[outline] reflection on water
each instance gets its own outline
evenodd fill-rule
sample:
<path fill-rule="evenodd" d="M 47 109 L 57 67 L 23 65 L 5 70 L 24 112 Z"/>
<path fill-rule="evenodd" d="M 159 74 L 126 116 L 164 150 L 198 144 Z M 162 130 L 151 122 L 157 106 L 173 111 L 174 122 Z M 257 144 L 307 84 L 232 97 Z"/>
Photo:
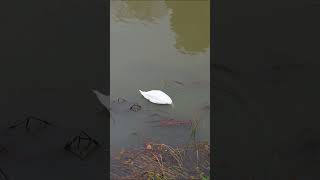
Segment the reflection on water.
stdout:
<path fill-rule="evenodd" d="M 209 48 L 210 40 L 210 10 L 209 12 L 210 6 L 210 1 L 184 1 L 182 6 L 182 3 L 178 1 L 174 1 L 166 0 L 166 6 L 172 10 L 171 19 L 170 17 L 171 26 L 172 30 L 176 33 L 176 48 L 180 50 L 185 53 L 193 54 L 199 52 L 205 52 Z"/>
<path fill-rule="evenodd" d="M 155 22 L 158 18 L 160 18 L 168 13 L 168 10 L 165 5 L 163 1 L 120 1 L 116 0 L 111 2 L 111 17 L 116 21 L 130 22 L 134 22 L 135 18 L 141 21 L 151 22 Z"/>
<path fill-rule="evenodd" d="M 184 143 L 190 139 L 191 128 L 187 126 L 175 127 L 157 127 L 157 123 L 149 122 L 153 120 L 164 120 L 170 118 L 177 120 L 188 121 L 196 117 L 200 120 L 197 133 L 197 140 L 210 140 L 210 113 L 208 109 L 210 96 L 210 58 L 209 45 L 210 37 L 209 1 L 166 1 L 162 0 L 150 1 L 133 0 L 127 1 L 116 0 L 111 2 L 110 21 L 110 66 L 111 70 L 110 85 L 110 95 L 111 101 L 119 98 L 123 98 L 130 102 L 127 106 L 113 108 L 117 111 L 116 123 L 110 122 L 111 130 L 111 153 L 128 146 L 140 146 L 148 138 L 170 144 Z M 139 89 L 145 91 L 156 89 L 162 90 L 171 97 L 175 106 L 158 106 L 147 101 L 139 94 Z M 131 112 L 126 110 L 131 103 L 137 103 L 142 106 L 143 110 L 152 110 L 148 111 Z M 156 116 L 159 113 L 161 117 Z"/>
<path fill-rule="evenodd" d="M 131 22 L 139 22 L 156 23 L 160 18 L 169 14 L 170 16 L 170 22 L 171 28 L 174 32 L 176 41 L 175 46 L 181 53 L 195 54 L 199 52 L 204 52 L 208 50 L 210 43 L 210 1 L 174 1 L 168 0 L 160 1 L 120 1 L 116 0 L 111 2 L 111 16 L 114 21 Z"/>

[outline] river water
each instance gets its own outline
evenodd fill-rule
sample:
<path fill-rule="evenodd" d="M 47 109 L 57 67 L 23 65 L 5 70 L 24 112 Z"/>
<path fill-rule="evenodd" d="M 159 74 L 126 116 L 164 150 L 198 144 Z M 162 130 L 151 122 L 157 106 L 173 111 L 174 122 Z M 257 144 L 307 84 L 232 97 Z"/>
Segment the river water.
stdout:
<path fill-rule="evenodd" d="M 210 94 L 210 1 L 167 1 L 163 0 L 151 1 L 124 1 L 114 0 L 110 2 L 111 7 L 110 14 L 110 51 L 111 55 L 110 66 L 110 91 L 111 101 L 120 98 L 142 106 L 142 111 L 134 112 L 126 112 L 129 106 L 116 109 L 119 116 L 110 122 L 111 132 L 111 154 L 122 148 L 141 146 L 147 140 L 158 141 L 172 145 L 187 142 L 190 138 L 191 126 L 158 127 L 159 123 L 149 121 L 165 119 L 188 120 L 200 119 L 196 135 L 197 140 L 210 141 Z M 145 91 L 156 89 L 162 90 L 172 98 L 175 107 L 150 103 L 141 96 L 139 89 Z M 154 114 L 161 115 L 154 119 Z"/>

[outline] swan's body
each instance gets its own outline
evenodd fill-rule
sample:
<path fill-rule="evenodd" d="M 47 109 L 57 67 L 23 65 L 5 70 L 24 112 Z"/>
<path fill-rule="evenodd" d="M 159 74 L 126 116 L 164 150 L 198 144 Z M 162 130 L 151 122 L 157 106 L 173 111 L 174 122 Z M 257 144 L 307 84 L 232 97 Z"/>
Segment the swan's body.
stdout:
<path fill-rule="evenodd" d="M 143 97 L 149 100 L 150 102 L 158 104 L 172 104 L 172 100 L 168 95 L 163 92 L 159 90 L 144 91 L 139 90 Z"/>

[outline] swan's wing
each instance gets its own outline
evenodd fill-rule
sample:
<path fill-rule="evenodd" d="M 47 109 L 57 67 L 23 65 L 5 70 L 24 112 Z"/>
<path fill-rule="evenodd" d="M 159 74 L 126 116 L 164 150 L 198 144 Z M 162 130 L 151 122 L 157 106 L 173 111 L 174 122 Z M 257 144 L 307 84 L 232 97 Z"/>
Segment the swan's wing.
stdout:
<path fill-rule="evenodd" d="M 143 97 L 149 100 L 150 102 L 158 104 L 172 104 L 172 100 L 171 99 L 168 95 L 163 92 L 159 90 L 153 90 L 144 92 L 144 91 L 139 90 Z"/>

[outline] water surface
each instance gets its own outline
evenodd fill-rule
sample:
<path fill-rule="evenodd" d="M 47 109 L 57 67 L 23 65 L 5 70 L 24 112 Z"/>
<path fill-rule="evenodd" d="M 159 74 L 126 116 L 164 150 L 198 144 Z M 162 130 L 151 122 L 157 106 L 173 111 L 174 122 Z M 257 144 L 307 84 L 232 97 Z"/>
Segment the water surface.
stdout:
<path fill-rule="evenodd" d="M 164 111 L 168 113 L 156 118 L 170 118 L 182 120 L 192 120 L 196 113 L 200 116 L 200 124 L 196 139 L 209 141 L 210 127 L 209 109 L 199 110 L 204 107 L 208 107 L 210 96 L 210 27 L 210 1 L 130 1 L 111 1 L 110 22 L 110 45 L 111 59 L 110 63 L 111 71 L 110 86 L 111 100 L 121 97 L 131 102 L 138 103 L 142 108 L 155 111 L 125 112 L 121 113 L 115 121 L 111 121 L 111 152 L 127 147 L 140 146 L 148 139 L 157 140 L 163 143 L 173 144 L 184 143 L 190 139 L 190 130 L 189 126 L 173 127 L 152 127 L 156 124 L 147 121 L 155 120 L 150 115 Z M 164 91 L 172 98 L 175 107 L 156 105 L 149 102 L 140 95 L 138 89 L 145 90 L 158 89 Z"/>

